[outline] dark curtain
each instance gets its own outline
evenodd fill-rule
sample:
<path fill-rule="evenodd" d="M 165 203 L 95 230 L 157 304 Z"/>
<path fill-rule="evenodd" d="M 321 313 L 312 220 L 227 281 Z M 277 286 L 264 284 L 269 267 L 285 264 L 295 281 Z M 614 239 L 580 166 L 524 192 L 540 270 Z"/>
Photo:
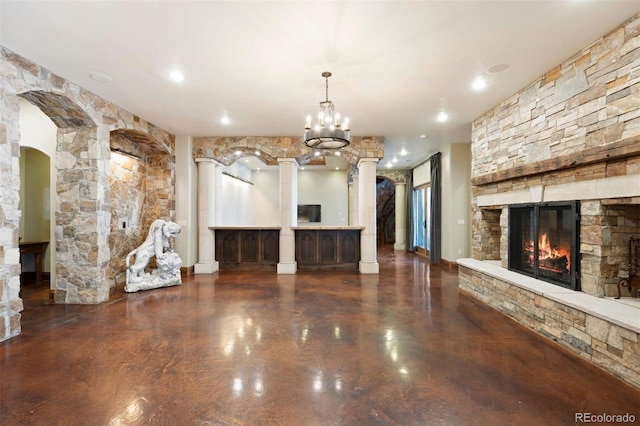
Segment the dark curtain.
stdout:
<path fill-rule="evenodd" d="M 439 152 L 430 157 L 431 180 L 430 184 L 431 188 L 431 215 L 430 219 L 431 239 L 431 244 L 429 257 L 430 263 L 440 263 L 441 257 L 441 172 L 441 153 Z"/>
<path fill-rule="evenodd" d="M 410 252 L 414 252 L 416 248 L 414 244 L 414 229 L 413 206 L 413 171 L 408 171 L 406 178 L 406 196 L 405 203 L 406 201 L 405 212 L 405 241 L 406 251 Z"/>

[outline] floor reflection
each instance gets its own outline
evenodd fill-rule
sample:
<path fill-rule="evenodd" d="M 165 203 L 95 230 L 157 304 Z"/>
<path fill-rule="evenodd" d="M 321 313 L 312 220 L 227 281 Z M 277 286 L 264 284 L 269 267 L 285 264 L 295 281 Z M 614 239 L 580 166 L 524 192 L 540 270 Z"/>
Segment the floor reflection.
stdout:
<path fill-rule="evenodd" d="M 424 258 L 383 247 L 379 250 L 380 275 L 363 275 L 353 272 L 310 273 L 282 276 L 276 274 L 224 272 L 187 277 L 181 286 L 129 294 L 116 293 L 107 304 L 92 306 L 52 305 L 38 296 L 43 290 L 24 287 L 23 335 L 0 345 L 0 424 L 49 424 L 53 418 L 60 424 L 263 424 L 267 425 L 348 424 L 572 424 L 574 411 L 633 412 L 640 419 L 637 406 L 640 394 L 590 364 L 535 335 L 497 312 L 457 292 L 457 275 L 427 262 Z"/>

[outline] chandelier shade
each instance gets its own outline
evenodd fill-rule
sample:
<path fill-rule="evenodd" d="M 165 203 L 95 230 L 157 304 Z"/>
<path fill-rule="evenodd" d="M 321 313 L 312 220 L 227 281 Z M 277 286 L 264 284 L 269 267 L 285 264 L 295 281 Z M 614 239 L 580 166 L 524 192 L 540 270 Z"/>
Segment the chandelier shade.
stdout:
<path fill-rule="evenodd" d="M 320 108 L 316 124 L 312 127 L 312 118 L 308 115 L 305 123 L 304 142 L 308 147 L 316 149 L 340 149 L 350 144 L 350 129 L 348 117 L 342 120 L 339 114 L 335 111 L 334 103 L 328 99 L 328 78 L 332 75 L 331 72 L 326 71 L 321 74 L 325 79 L 326 84 L 325 101 L 319 102 Z"/>

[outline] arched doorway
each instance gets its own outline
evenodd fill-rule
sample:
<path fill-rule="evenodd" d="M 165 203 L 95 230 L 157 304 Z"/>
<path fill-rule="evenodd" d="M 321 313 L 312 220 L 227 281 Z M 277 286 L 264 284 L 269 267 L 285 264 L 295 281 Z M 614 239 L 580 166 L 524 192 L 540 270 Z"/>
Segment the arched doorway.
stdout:
<path fill-rule="evenodd" d="M 20 193 L 19 208 L 21 212 L 19 227 L 19 237 L 21 272 L 21 295 L 25 312 L 22 316 L 28 316 L 31 308 L 48 303 L 52 294 L 52 283 L 55 283 L 56 272 L 55 213 L 56 205 L 55 184 L 56 180 L 55 165 L 56 139 L 56 126 L 40 109 L 23 99 L 19 99 L 20 111 Z"/>
<path fill-rule="evenodd" d="M 386 244 L 393 244 L 395 241 L 395 227 L 396 223 L 395 210 L 395 184 L 389 178 L 377 176 L 376 181 L 376 205 L 377 233 L 379 243 Z"/>

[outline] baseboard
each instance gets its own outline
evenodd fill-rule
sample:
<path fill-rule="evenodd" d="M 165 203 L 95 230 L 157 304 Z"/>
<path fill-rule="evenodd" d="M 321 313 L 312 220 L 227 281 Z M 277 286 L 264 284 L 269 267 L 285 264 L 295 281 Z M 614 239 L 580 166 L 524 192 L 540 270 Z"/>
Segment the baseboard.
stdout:
<path fill-rule="evenodd" d="M 181 275 L 184 276 L 189 276 L 194 275 L 194 266 L 192 265 L 193 266 L 181 267 Z"/>
<path fill-rule="evenodd" d="M 441 258 L 440 265 L 443 269 L 449 270 L 447 271 L 452 272 L 457 272 L 458 270 L 458 265 L 456 261 L 452 262 Z"/>

